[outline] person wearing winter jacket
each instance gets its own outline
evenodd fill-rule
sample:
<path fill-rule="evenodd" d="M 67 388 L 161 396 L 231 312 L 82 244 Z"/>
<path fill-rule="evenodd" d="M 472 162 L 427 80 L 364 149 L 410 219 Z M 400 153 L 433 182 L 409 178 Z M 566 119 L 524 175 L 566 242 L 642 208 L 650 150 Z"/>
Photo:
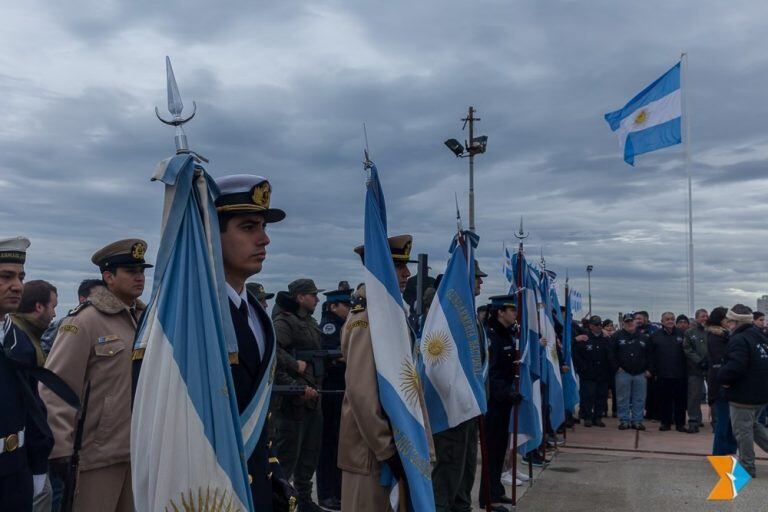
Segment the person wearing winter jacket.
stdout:
<path fill-rule="evenodd" d="M 736 453 L 737 448 L 731 425 L 728 400 L 725 396 L 725 390 L 721 387 L 717 374 L 722 365 L 724 357 L 730 336 L 729 330 L 734 322 L 726 318 L 727 308 L 723 307 L 713 309 L 706 323 L 706 336 L 708 357 L 710 364 L 707 376 L 708 400 L 712 414 L 714 434 L 712 451 L 712 455 L 730 455 Z"/>
<path fill-rule="evenodd" d="M 731 339 L 727 346 L 723 366 L 719 369 L 718 378 L 723 387 L 730 406 L 731 424 L 737 442 L 740 462 L 746 471 L 754 478 L 756 474 L 754 448 L 754 443 L 758 444 L 764 451 L 768 451 L 768 429 L 756 420 L 761 410 L 768 402 L 768 339 L 753 325 L 752 312 L 749 307 L 737 303 L 728 311 L 726 318 L 735 321 Z"/>

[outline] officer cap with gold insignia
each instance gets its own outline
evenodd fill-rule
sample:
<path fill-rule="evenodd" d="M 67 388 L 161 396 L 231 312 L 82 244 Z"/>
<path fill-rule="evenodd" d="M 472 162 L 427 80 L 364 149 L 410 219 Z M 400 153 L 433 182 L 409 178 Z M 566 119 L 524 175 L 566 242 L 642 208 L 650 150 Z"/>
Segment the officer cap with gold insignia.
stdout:
<path fill-rule="evenodd" d="M 265 222 L 270 223 L 278 222 L 284 219 L 286 215 L 282 209 L 270 208 L 270 202 L 272 189 L 270 184 L 266 178 L 260 176 L 247 174 L 237 174 L 216 178 L 215 181 L 220 190 L 220 194 L 215 203 L 218 213 L 257 213 L 264 216 Z"/>
<path fill-rule="evenodd" d="M 490 304 L 492 306 L 499 309 L 508 308 L 512 308 L 516 309 L 516 295 L 512 294 L 513 295 L 500 295 L 494 296 L 489 298 Z"/>
<path fill-rule="evenodd" d="M 147 250 L 147 244 L 144 240 L 138 239 L 125 239 L 111 243 L 94 253 L 91 260 L 94 264 L 98 266 L 101 272 L 110 271 L 119 267 L 133 267 L 150 268 L 154 266 L 145 262 L 144 256 Z"/>
<path fill-rule="evenodd" d="M 12 237 L 10 238 L 0 239 L 0 263 L 9 263 L 24 264 L 26 259 L 26 252 L 30 244 L 29 238 L 21 237 Z"/>
<path fill-rule="evenodd" d="M 389 237 L 388 242 L 392 258 L 395 263 L 418 263 L 415 261 L 410 259 L 410 257 L 412 246 L 412 236 L 407 234 Z M 361 245 L 354 248 L 354 252 L 358 254 L 364 262 L 364 245 Z"/>
<path fill-rule="evenodd" d="M 271 299 L 276 295 L 273 293 L 266 293 L 265 289 L 261 283 L 255 282 L 246 283 L 247 290 L 255 295 L 258 300 L 267 300 Z"/>

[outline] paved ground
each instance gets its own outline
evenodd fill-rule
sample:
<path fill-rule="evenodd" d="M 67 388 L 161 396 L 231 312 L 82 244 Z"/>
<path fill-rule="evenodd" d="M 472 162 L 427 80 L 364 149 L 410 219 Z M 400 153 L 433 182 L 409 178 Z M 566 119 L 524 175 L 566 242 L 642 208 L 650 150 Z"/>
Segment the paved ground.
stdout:
<path fill-rule="evenodd" d="M 609 510 L 666 512 L 701 511 L 768 511 L 768 455 L 758 449 L 758 478 L 750 482 L 733 502 L 708 502 L 706 498 L 718 479 L 705 457 L 711 453 L 712 433 L 709 425 L 697 434 L 658 431 L 659 423 L 647 422 L 646 432 L 619 431 L 616 419 L 606 419 L 607 428 L 585 428 L 579 425 L 568 431 L 566 445 L 558 450 L 552 463 L 544 470 L 538 470 L 534 485 L 518 487 L 520 495 L 516 511 L 559 512 L 565 510 L 569 512 Z M 479 469 L 475 492 L 479 491 Z M 507 488 L 507 495 L 511 496 L 511 488 Z"/>

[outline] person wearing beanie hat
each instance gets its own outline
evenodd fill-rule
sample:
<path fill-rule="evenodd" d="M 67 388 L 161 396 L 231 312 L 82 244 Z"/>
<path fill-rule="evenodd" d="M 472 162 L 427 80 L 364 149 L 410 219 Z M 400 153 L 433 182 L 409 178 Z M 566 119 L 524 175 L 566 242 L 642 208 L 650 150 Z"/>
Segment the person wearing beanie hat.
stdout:
<path fill-rule="evenodd" d="M 746 471 L 754 478 L 756 474 L 754 448 L 754 443 L 758 444 L 764 451 L 768 451 L 768 429 L 758 422 L 758 415 L 768 402 L 768 340 L 753 324 L 752 310 L 745 305 L 737 304 L 727 312 L 726 318 L 735 322 L 731 338 L 727 346 L 723 364 L 718 373 L 718 379 L 725 390 L 725 395 L 729 402 L 732 428 L 737 442 L 740 462 Z"/>

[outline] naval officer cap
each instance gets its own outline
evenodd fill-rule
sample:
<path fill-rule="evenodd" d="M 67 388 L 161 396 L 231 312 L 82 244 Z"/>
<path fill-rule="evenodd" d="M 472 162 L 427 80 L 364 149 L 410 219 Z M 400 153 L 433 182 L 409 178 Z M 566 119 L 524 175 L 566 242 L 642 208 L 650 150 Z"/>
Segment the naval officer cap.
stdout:
<path fill-rule="evenodd" d="M 392 259 L 396 263 L 417 263 L 417 261 L 411 260 L 410 257 L 412 246 L 412 236 L 408 234 L 404 234 L 402 235 L 393 236 L 388 238 L 388 243 Z M 358 254 L 364 262 L 364 255 L 365 249 L 364 245 L 360 245 L 354 248 L 354 252 Z"/>
<path fill-rule="evenodd" d="M 215 205 L 219 213 L 256 213 L 262 215 L 267 223 L 279 222 L 284 219 L 286 215 L 282 209 L 270 208 L 270 202 L 272 189 L 270 184 L 266 178 L 260 176 L 247 174 L 237 174 L 216 178 L 215 181 L 220 191 L 220 195 L 216 200 Z"/>
<path fill-rule="evenodd" d="M 30 243 L 29 239 L 22 237 L 12 237 L 10 238 L 0 239 L 0 263 L 7 263 L 24 264 L 26 259 L 26 253 Z"/>
<path fill-rule="evenodd" d="M 334 290 L 323 293 L 328 303 L 342 303 L 351 304 L 352 300 L 351 290 Z"/>
<path fill-rule="evenodd" d="M 487 277 L 488 275 L 480 269 L 479 263 L 477 259 L 474 259 L 475 273 L 475 277 Z"/>
<path fill-rule="evenodd" d="M 489 298 L 490 304 L 492 306 L 499 309 L 507 308 L 511 308 L 516 309 L 516 295 L 512 294 L 513 295 L 500 295 L 494 296 Z"/>
<path fill-rule="evenodd" d="M 91 260 L 94 264 L 98 266 L 101 272 L 110 271 L 120 267 L 129 267 L 150 268 L 154 266 L 146 262 L 144 258 L 147 250 L 147 244 L 144 240 L 138 239 L 125 239 L 111 243 L 94 253 Z"/>

